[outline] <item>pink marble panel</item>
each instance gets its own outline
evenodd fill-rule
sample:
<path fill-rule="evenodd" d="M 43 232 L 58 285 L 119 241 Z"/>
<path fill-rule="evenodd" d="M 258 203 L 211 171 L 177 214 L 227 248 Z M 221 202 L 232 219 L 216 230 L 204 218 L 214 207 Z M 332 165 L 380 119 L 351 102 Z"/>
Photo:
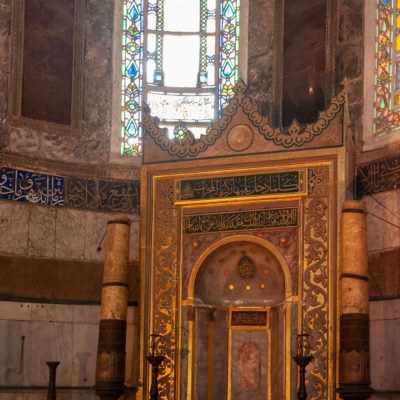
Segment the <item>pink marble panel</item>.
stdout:
<path fill-rule="evenodd" d="M 250 344 L 246 344 L 241 348 L 239 357 L 240 379 L 240 389 L 258 389 L 260 381 L 260 353 L 259 349 L 256 345 Z"/>

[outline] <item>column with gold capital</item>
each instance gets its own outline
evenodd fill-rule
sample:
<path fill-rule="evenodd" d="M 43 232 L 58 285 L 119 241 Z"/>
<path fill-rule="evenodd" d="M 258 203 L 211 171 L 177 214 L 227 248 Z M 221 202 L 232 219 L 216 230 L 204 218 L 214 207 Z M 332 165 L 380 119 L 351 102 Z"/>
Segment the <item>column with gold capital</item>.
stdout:
<path fill-rule="evenodd" d="M 342 247 L 341 296 L 339 375 L 339 393 L 341 398 L 345 400 L 361 400 L 368 399 L 371 393 L 370 382 L 369 347 L 369 309 L 367 239 L 366 212 L 365 203 L 361 201 L 345 201 L 342 206 L 342 222 L 341 227 Z"/>
<path fill-rule="evenodd" d="M 128 271 L 130 228 L 130 222 L 126 216 L 117 215 L 110 218 L 107 225 L 106 244 L 101 303 L 101 316 L 99 328 L 99 337 L 96 368 L 96 383 L 94 388 L 97 396 L 104 400 L 117 400 L 124 391 L 125 367 L 125 349 L 128 294 Z"/>

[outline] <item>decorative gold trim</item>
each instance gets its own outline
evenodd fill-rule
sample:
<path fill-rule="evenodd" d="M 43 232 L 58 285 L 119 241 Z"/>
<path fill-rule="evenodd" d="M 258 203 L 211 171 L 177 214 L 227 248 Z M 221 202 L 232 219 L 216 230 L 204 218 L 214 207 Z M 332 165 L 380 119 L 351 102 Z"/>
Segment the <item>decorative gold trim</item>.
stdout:
<path fill-rule="evenodd" d="M 189 325 L 188 346 L 188 369 L 187 392 L 187 400 L 194 400 L 194 366 L 195 356 L 194 352 L 195 348 L 195 325 L 196 327 L 195 321 L 188 321 Z"/>
<path fill-rule="evenodd" d="M 270 323 L 268 325 L 268 373 L 268 400 L 272 400 L 272 386 L 271 388 L 272 382 L 272 373 L 271 369 L 272 357 L 272 340 L 271 336 Z M 270 317 L 270 312 L 269 314 L 269 319 Z"/>
<path fill-rule="evenodd" d="M 227 400 L 231 400 L 232 380 L 232 369 L 231 365 L 232 359 L 232 333 L 231 329 L 228 329 L 228 369 L 227 367 L 228 373 L 228 378 L 227 383 L 228 381 L 227 388 Z"/>
<path fill-rule="evenodd" d="M 285 392 L 285 396 L 286 400 L 290 400 L 291 390 L 291 334 L 292 330 L 291 325 L 291 309 L 292 303 L 287 301 L 285 309 Z"/>
<path fill-rule="evenodd" d="M 212 124 L 211 129 L 208 135 L 203 135 L 197 140 L 190 131 L 182 140 L 176 139 L 170 139 L 164 129 L 158 127 L 157 120 L 150 115 L 150 109 L 145 107 L 143 113 L 143 124 L 146 133 L 162 150 L 166 151 L 171 155 L 180 158 L 189 157 L 194 158 L 211 146 L 215 144 L 217 140 L 228 126 L 240 106 L 254 126 L 257 127 L 264 139 L 284 148 L 297 148 L 312 141 L 316 136 L 320 135 L 329 124 L 340 111 L 346 99 L 344 90 L 340 92 L 337 96 L 332 98 L 330 106 L 324 111 L 320 113 L 317 121 L 311 124 L 307 124 L 303 129 L 295 119 L 288 129 L 274 128 L 270 125 L 268 118 L 262 116 L 250 98 L 244 95 L 247 88 L 243 81 L 239 80 L 234 89 L 235 96 L 231 99 L 228 107 L 224 109 L 221 118 Z"/>
<path fill-rule="evenodd" d="M 233 242 L 244 241 L 256 243 L 264 247 L 268 250 L 275 256 L 283 271 L 285 282 L 285 297 L 286 299 L 292 296 L 292 283 L 290 270 L 286 260 L 278 249 L 271 243 L 259 237 L 251 235 L 240 234 L 226 237 L 214 243 L 205 250 L 200 256 L 193 267 L 190 277 L 188 287 L 188 300 L 193 301 L 195 281 L 196 279 L 197 273 L 207 256 L 222 245 Z"/>

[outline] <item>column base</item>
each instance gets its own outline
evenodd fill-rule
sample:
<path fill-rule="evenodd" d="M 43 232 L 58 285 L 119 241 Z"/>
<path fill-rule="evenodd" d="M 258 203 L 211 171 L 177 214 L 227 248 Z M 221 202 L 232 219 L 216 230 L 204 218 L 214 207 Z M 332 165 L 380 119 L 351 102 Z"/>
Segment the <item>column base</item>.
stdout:
<path fill-rule="evenodd" d="M 341 399 L 346 400 L 362 400 L 369 399 L 373 390 L 368 384 L 346 383 L 342 383 L 337 390 Z"/>
<path fill-rule="evenodd" d="M 102 400 L 118 400 L 125 390 L 125 386 L 117 385 L 113 386 L 102 383 L 98 384 L 98 382 L 93 388 L 95 392 L 96 395 Z"/>

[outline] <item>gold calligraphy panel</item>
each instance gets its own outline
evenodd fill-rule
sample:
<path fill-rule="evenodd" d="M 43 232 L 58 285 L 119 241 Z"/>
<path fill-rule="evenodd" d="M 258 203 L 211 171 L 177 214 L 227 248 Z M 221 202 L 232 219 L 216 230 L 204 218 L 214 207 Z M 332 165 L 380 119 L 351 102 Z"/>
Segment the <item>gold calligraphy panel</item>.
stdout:
<path fill-rule="evenodd" d="M 289 208 L 270 209 L 246 211 L 230 212 L 207 214 L 193 215 L 185 216 L 183 223 L 183 233 L 187 234 L 204 233 L 227 231 L 233 231 L 251 229 L 258 229 L 284 227 L 296 227 L 298 224 L 298 209 L 294 207 L 287 207 Z"/>

